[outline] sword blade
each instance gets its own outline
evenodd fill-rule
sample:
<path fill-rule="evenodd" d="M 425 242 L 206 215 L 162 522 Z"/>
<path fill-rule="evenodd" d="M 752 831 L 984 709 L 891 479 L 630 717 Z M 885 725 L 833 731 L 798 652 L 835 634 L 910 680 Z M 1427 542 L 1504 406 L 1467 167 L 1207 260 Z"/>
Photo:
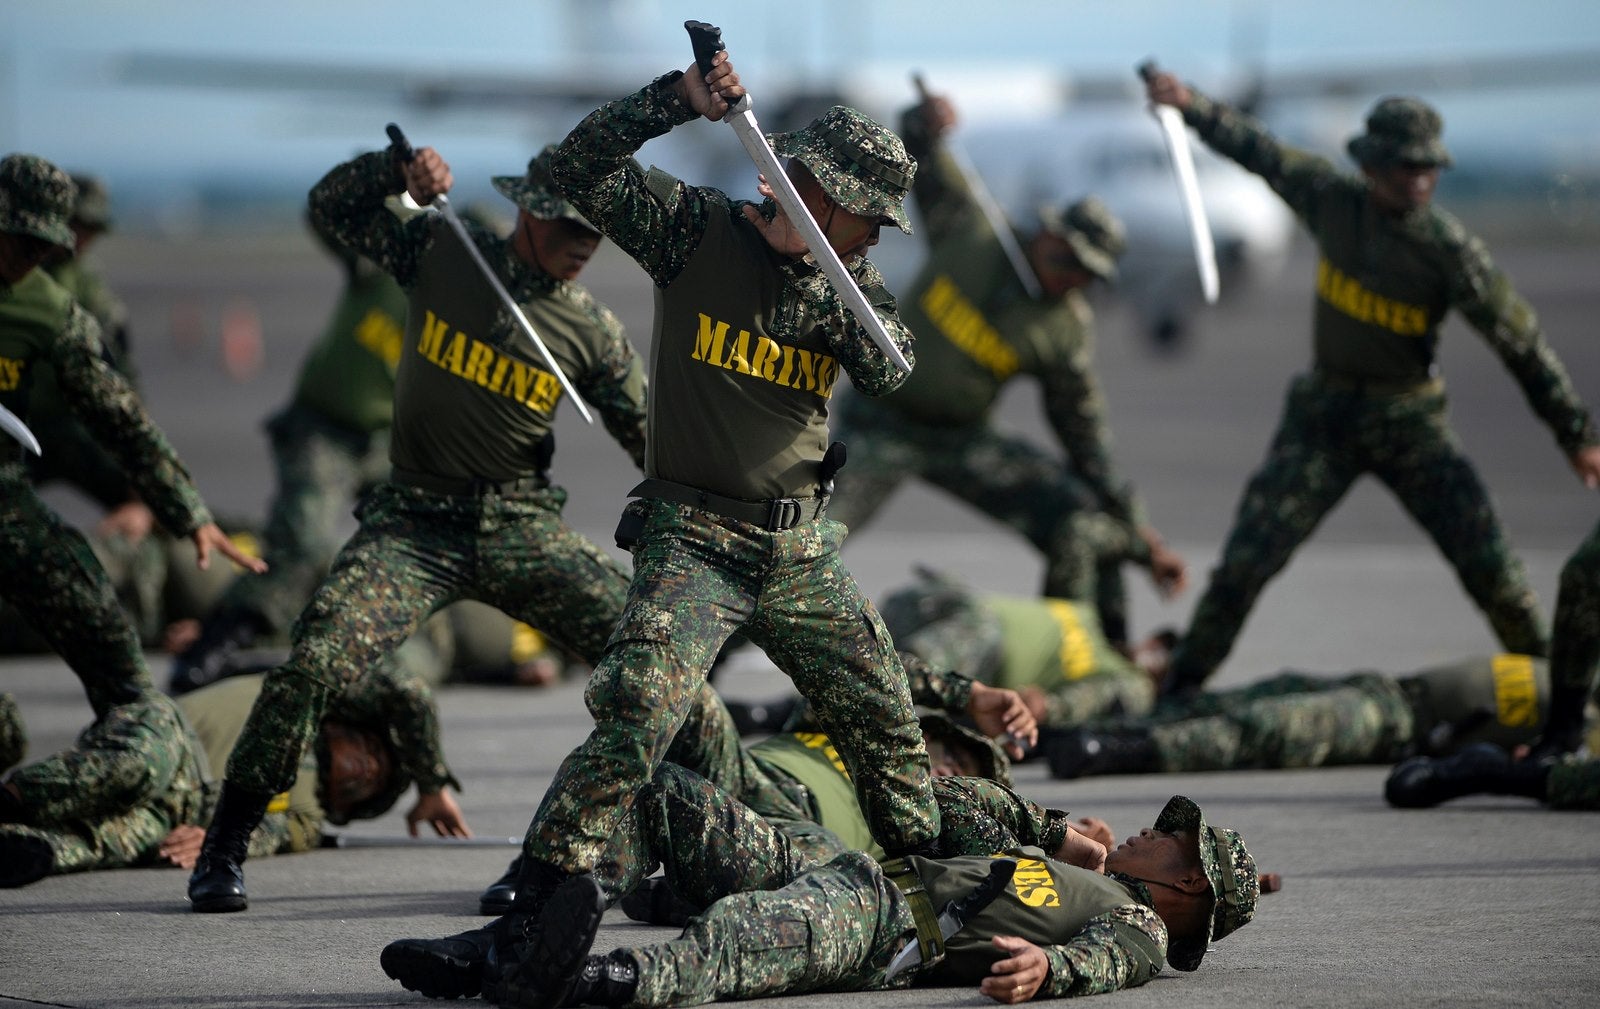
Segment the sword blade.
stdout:
<path fill-rule="evenodd" d="M 802 236 L 809 251 L 846 306 L 876 345 L 902 373 L 910 374 L 911 365 L 891 339 L 882 323 L 808 211 L 770 146 L 746 100 L 742 101 L 725 116 L 753 162 L 772 188 L 775 200 Z"/>
<path fill-rule="evenodd" d="M 1189 228 L 1203 294 L 1208 305 L 1217 301 L 1220 285 L 1213 238 L 1201 198 L 1196 175 L 1193 154 L 1189 144 L 1185 125 L 1180 112 L 1171 106 L 1155 105 L 1151 110 L 1161 129 L 1178 184 L 1181 202 Z"/>
<path fill-rule="evenodd" d="M 472 240 L 446 196 L 440 193 L 432 202 L 467 252 L 504 307 L 511 313 L 521 329 L 555 376 L 585 421 L 592 424 L 593 418 L 584 401 L 568 379 L 517 303 L 512 298 Z"/>
<path fill-rule="evenodd" d="M 42 456 L 41 446 L 32 432 L 21 418 L 4 406 L 0 404 L 0 428 L 13 437 L 36 456 Z"/>

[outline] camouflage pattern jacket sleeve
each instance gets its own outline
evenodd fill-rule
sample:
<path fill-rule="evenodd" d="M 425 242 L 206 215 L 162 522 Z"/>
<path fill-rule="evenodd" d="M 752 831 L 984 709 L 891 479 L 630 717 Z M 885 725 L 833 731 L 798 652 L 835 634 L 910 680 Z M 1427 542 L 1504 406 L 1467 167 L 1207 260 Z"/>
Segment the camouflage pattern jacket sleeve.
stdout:
<path fill-rule="evenodd" d="M 429 242 L 429 214 L 419 214 L 402 221 L 383 204 L 386 198 L 405 190 L 404 178 L 388 150 L 366 153 L 329 171 L 309 192 L 309 205 L 312 228 L 337 250 L 362 254 L 392 276 L 403 288 L 410 288 L 416 279 L 418 266 Z"/>
<path fill-rule="evenodd" d="M 1041 947 L 1049 963 L 1049 974 L 1040 991 L 1052 997 L 1070 997 L 1105 993 L 1144 984 L 1160 972 L 1168 939 L 1165 924 L 1151 907 L 1131 902 L 1091 919 L 1069 943 Z"/>
<path fill-rule="evenodd" d="M 1351 180 L 1326 158 L 1283 144 L 1258 121 L 1191 88 L 1192 101 L 1183 116 L 1208 145 L 1264 179 L 1303 222 L 1313 219 L 1322 196 L 1330 190 L 1349 185 Z"/>
<path fill-rule="evenodd" d="M 1534 310 L 1515 290 L 1506 275 L 1495 267 L 1484 244 L 1448 215 L 1436 210 L 1432 216 L 1441 233 L 1440 240 L 1444 251 L 1455 259 L 1448 272 L 1452 279 L 1451 302 L 1498 355 L 1521 388 L 1532 409 L 1551 430 L 1562 450 L 1569 455 L 1600 442 L 1592 417 L 1576 391 L 1567 372 L 1544 337 Z"/>
<path fill-rule="evenodd" d="M 1080 338 L 1072 341 L 1056 364 L 1041 374 L 1043 405 L 1049 422 L 1069 458 L 1072 471 L 1094 491 L 1103 510 L 1134 528 L 1145 523 L 1143 507 L 1131 485 L 1122 481 L 1112 460 L 1110 431 L 1106 419 L 1106 404 L 1094 368 L 1094 340 L 1090 310 L 1081 295 L 1074 292 L 1067 295 L 1081 331 Z M 1149 563 L 1148 545 L 1135 535 L 1132 560 Z"/>
<path fill-rule="evenodd" d="M 385 662 L 374 674 L 358 678 L 330 707 L 330 717 L 375 730 L 392 742 L 400 757 L 400 770 L 415 782 L 420 793 L 438 793 L 447 784 L 459 792 L 463 787 L 447 766 L 443 753 L 438 709 L 431 689 L 422 677 L 391 662 Z"/>
<path fill-rule="evenodd" d="M 726 214 L 742 221 L 745 201 L 733 201 L 718 190 L 688 185 L 654 168 L 647 174 L 632 156 L 648 141 L 697 118 L 671 88 L 683 73 L 673 70 L 635 93 L 602 106 L 579 123 L 558 147 L 551 161 L 552 178 L 583 215 L 641 266 L 658 287 L 667 287 L 677 278 L 700 243 L 712 214 Z M 860 392 L 876 396 L 896 389 L 904 377 L 852 318 L 821 272 L 801 261 L 780 265 L 813 317 L 820 320 L 836 357 Z M 911 360 L 911 333 L 899 320 L 898 309 L 875 266 L 864 258 L 852 273 L 896 345 Z M 769 219 L 776 209 L 769 200 L 760 209 Z M 726 135 L 720 142 L 737 143 Z"/>
<path fill-rule="evenodd" d="M 51 360 L 63 400 L 99 443 L 117 459 L 137 493 L 171 534 L 185 538 L 213 520 L 191 478 L 168 441 L 151 420 L 128 381 L 106 362 L 101 350 L 97 323 L 81 307 L 73 306 L 61 338 L 52 342 Z"/>
<path fill-rule="evenodd" d="M 975 198 L 946 146 L 931 135 L 919 105 L 908 108 L 901 116 L 900 133 L 908 154 L 918 163 L 912 191 L 921 220 L 920 224 L 930 246 L 936 246 L 954 237 L 962 236 L 970 220 L 981 213 Z"/>
<path fill-rule="evenodd" d="M 647 379 L 642 359 L 628 339 L 621 322 L 609 308 L 590 296 L 589 305 L 597 331 L 602 334 L 602 353 L 593 372 L 572 378 L 583 399 L 597 410 L 606 429 L 625 451 L 639 469 L 643 470 L 647 419 L 646 399 Z"/>
<path fill-rule="evenodd" d="M 959 715 L 965 713 L 970 702 L 974 681 L 971 677 L 955 671 L 938 669 L 913 653 L 902 651 L 899 654 L 906 672 L 912 700 L 916 704 Z"/>
<path fill-rule="evenodd" d="M 987 778 L 958 776 L 954 777 L 936 777 L 933 781 L 934 794 L 941 813 L 941 849 L 947 855 L 988 855 L 1017 846 L 1034 846 L 1052 854 L 1060 850 L 1069 829 L 1070 814 L 1064 810 L 1045 808 L 1021 796 L 1010 788 Z"/>

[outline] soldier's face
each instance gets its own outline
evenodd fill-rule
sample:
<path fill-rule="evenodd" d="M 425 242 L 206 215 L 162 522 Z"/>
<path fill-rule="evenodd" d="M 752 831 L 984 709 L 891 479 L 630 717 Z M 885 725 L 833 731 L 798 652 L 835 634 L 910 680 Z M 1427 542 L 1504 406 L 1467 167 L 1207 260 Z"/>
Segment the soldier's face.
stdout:
<path fill-rule="evenodd" d="M 570 219 L 562 218 L 547 220 L 536 218 L 524 211 L 519 211 L 518 226 L 518 246 L 526 248 L 525 256 L 531 254 L 534 264 L 551 276 L 563 280 L 575 280 L 598 247 L 601 237 L 598 233 Z"/>
<path fill-rule="evenodd" d="M 1427 206 L 1432 200 L 1441 172 L 1439 166 L 1407 162 L 1376 166 L 1364 166 L 1363 170 L 1369 181 L 1371 198 L 1381 211 L 1393 214 L 1401 214 Z"/>
<path fill-rule="evenodd" d="M 947 745 L 943 740 L 929 739 L 926 743 L 933 776 L 980 776 L 980 770 L 977 761 L 964 748 Z"/>
<path fill-rule="evenodd" d="M 0 231 L 0 279 L 7 283 L 16 283 L 42 263 L 57 247 L 35 236 Z"/>
<path fill-rule="evenodd" d="M 852 268 L 868 255 L 870 248 L 878 244 L 884 219 L 860 215 L 830 201 L 829 209 L 822 220 L 825 235 L 830 245 L 845 265 Z"/>
<path fill-rule="evenodd" d="M 1165 832 L 1148 826 L 1106 854 L 1106 871 L 1118 871 L 1141 879 L 1167 881 L 1190 871 L 1200 865 L 1194 836 L 1189 831 Z"/>
<path fill-rule="evenodd" d="M 1071 290 L 1086 287 L 1095 280 L 1095 275 L 1084 267 L 1068 242 L 1056 235 L 1041 230 L 1029 244 L 1028 257 L 1039 281 L 1042 292 L 1047 299 L 1058 299 Z"/>

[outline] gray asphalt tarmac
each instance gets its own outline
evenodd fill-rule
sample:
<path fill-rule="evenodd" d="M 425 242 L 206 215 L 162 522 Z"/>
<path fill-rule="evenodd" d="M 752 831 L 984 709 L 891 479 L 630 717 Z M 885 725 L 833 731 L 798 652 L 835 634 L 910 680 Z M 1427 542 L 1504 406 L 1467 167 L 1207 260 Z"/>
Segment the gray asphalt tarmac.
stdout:
<path fill-rule="evenodd" d="M 1264 898 L 1255 922 L 1216 947 L 1195 975 L 1166 972 L 1145 988 L 1106 997 L 1106 1004 L 1131 1007 L 1179 1001 L 1188 1006 L 1593 1005 L 1600 916 L 1600 856 L 1591 815 L 1549 813 L 1524 800 L 1481 798 L 1426 812 L 1391 811 L 1381 800 L 1384 767 L 1051 781 L 1038 764 L 1018 769 L 1019 789 L 1050 804 L 1106 817 L 1120 837 L 1149 822 L 1170 794 L 1190 794 L 1216 822 L 1240 829 L 1262 867 L 1285 875 L 1284 892 Z M 399 935 L 444 935 L 475 924 L 476 894 L 510 858 L 509 849 L 360 849 L 256 860 L 247 866 L 253 907 L 245 914 L 205 917 L 188 912 L 181 871 L 143 869 L 54 878 L 0 894 L 0 1004 L 99 1007 L 423 1005 L 381 974 L 376 953 Z M 307 239 L 169 245 L 126 238 L 109 241 L 102 262 L 131 305 L 148 401 L 218 512 L 258 517 L 272 482 L 259 421 L 286 398 L 301 354 L 335 300 L 337 275 Z M 1240 487 L 1265 450 L 1288 379 L 1309 359 L 1311 253 L 1303 245 L 1272 288 L 1236 290 L 1196 317 L 1186 353 L 1156 357 L 1120 305 L 1102 304 L 1100 358 L 1122 465 L 1144 491 L 1153 520 L 1189 558 L 1197 588 L 1165 604 L 1134 574 L 1134 629 L 1183 623 L 1229 523 Z M 1240 683 L 1287 667 L 1336 673 L 1367 667 L 1396 672 L 1493 649 L 1493 639 L 1431 546 L 1382 488 L 1361 484 L 1270 588 L 1216 683 Z M 1548 610 L 1562 559 L 1595 525 L 1597 500 L 1577 483 L 1511 380 L 1471 331 L 1453 321 L 1441 354 L 1463 443 L 1480 468 Z M 461 803 L 479 835 L 519 835 L 558 762 L 588 729 L 579 685 L 541 692 L 452 687 L 440 694 L 447 753 L 466 787 Z M 933 563 L 987 589 L 1033 592 L 1042 568 L 1026 547 L 979 516 L 919 488 L 905 488 L 875 524 L 854 535 L 845 552 L 862 587 L 875 595 L 904 582 L 915 563 Z M 1497 247 L 1500 260 L 1543 317 L 1550 339 L 1589 401 L 1600 402 L 1600 351 L 1593 340 L 1600 247 Z M 569 412 L 561 425 L 555 474 L 570 489 L 569 519 L 604 544 L 633 475 L 621 451 Z M 0 687 L 18 695 L 39 755 L 67 744 L 89 715 L 75 680 L 54 658 L 0 660 Z M 651 295 L 641 272 L 607 248 L 584 277 L 644 345 Z M 235 382 L 220 369 L 219 319 L 254 311 L 264 332 L 264 365 L 251 381 Z M 814 1007 L 980 1005 L 975 991 L 955 990 L 807 996 Z M 760 698 L 782 691 L 785 680 L 748 656 L 721 683 L 730 696 Z M 1005 423 L 1047 438 L 1032 390 L 1019 390 L 1003 405 Z M 601 934 L 600 947 L 669 936 L 612 916 Z M 74 519 L 91 515 L 82 502 L 58 492 L 50 498 Z M 395 812 L 360 831 L 399 835 L 404 821 Z"/>

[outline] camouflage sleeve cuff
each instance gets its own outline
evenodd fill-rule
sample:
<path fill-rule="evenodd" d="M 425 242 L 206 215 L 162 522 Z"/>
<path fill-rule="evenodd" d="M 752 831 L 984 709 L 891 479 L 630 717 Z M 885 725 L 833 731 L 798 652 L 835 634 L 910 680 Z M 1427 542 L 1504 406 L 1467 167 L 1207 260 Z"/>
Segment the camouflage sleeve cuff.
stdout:
<path fill-rule="evenodd" d="M 653 97 L 652 111 L 658 115 L 665 126 L 670 128 L 690 122 L 699 116 L 681 98 L 674 86 L 684 75 L 682 70 L 674 70 L 655 79 L 645 90 Z"/>
<path fill-rule="evenodd" d="M 1221 103 L 1202 93 L 1190 86 L 1191 99 L 1187 108 L 1182 111 L 1184 121 L 1203 135 L 1209 127 L 1213 126 L 1225 108 Z"/>

